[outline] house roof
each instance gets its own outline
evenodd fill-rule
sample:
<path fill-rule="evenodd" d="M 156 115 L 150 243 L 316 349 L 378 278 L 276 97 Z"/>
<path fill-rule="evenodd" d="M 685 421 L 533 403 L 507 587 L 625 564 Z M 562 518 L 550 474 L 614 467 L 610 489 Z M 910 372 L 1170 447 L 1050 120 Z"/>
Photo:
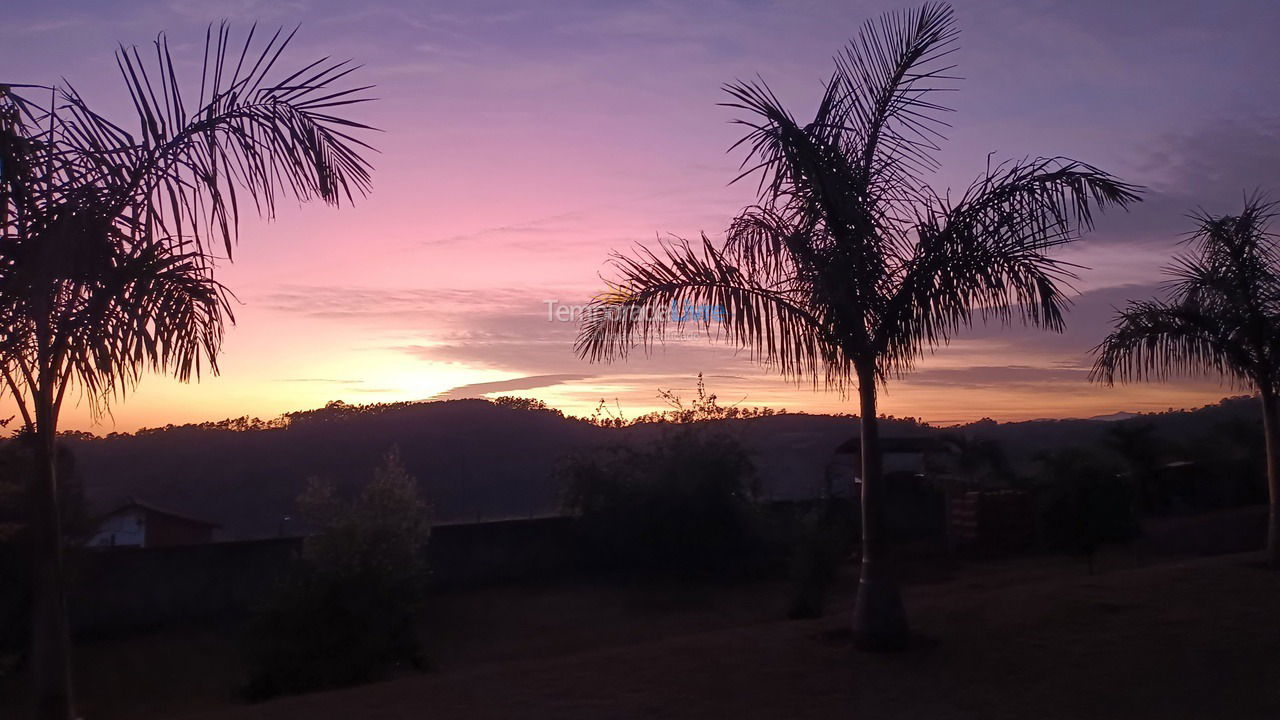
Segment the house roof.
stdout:
<path fill-rule="evenodd" d="M 107 513 L 103 517 L 110 517 L 131 510 L 139 509 L 151 513 L 162 515 L 190 523 L 215 528 L 221 527 L 218 523 L 208 521 L 159 507 L 149 503 L 141 501 L 133 497 L 129 497 L 122 505 Z"/>

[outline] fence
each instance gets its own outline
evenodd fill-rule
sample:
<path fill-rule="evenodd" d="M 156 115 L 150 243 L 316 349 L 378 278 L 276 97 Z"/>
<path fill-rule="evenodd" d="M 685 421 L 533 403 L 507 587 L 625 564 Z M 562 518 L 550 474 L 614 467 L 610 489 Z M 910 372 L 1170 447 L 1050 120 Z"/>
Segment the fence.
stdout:
<path fill-rule="evenodd" d="M 244 614 L 262 600 L 288 571 L 301 543 L 300 537 L 155 548 L 118 548 L 83 550 L 70 555 L 68 608 L 73 629 L 78 632 L 105 632 Z M 558 517 L 436 526 L 427 550 L 433 586 L 453 586 L 551 577 L 576 570 L 581 564 L 570 519 Z"/>

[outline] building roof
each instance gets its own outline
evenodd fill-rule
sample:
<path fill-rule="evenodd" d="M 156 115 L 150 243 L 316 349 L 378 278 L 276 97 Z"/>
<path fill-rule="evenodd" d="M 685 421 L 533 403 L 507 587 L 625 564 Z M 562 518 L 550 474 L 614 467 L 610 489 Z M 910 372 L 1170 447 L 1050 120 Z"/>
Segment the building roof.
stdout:
<path fill-rule="evenodd" d="M 215 528 L 221 527 L 218 523 L 208 521 L 159 507 L 139 500 L 130 496 L 122 505 L 104 515 L 104 518 L 113 516 L 131 510 L 139 509 L 151 513 L 162 515 L 190 523 Z"/>

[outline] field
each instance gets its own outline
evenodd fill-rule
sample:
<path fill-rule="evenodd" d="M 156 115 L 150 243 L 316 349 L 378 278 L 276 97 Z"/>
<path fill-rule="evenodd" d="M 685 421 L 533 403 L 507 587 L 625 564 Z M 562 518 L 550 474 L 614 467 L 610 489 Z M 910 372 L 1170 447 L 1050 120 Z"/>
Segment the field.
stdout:
<path fill-rule="evenodd" d="M 453 717 L 659 718 L 859 716 L 881 718 L 1280 717 L 1280 622 L 1280 577 L 1259 568 L 1250 554 L 1140 566 L 1129 550 L 1102 557 L 1093 576 L 1077 558 L 1035 558 L 919 570 L 906 591 L 917 638 L 908 651 L 884 657 L 852 651 L 842 627 L 852 600 L 852 577 L 843 577 L 829 617 L 804 623 L 781 620 L 786 586 L 764 583 L 693 590 L 653 584 L 603 581 L 458 591 L 435 596 L 424 631 L 433 668 L 425 674 L 408 672 L 379 684 L 252 705 L 240 705 L 233 630 L 215 628 L 86 643 L 79 651 L 82 710 L 89 718 L 192 717 L 210 720 Z"/>

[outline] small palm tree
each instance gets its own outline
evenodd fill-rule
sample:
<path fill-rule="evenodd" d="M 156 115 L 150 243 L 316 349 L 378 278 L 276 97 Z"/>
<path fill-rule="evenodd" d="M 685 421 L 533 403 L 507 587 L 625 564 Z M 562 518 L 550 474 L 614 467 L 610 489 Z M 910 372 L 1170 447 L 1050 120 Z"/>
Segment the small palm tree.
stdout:
<path fill-rule="evenodd" d="M 952 433 L 944 436 L 941 440 L 942 447 L 948 455 L 954 472 L 969 485 L 978 486 L 990 481 L 1001 482 L 1007 481 L 1011 475 L 1009 465 L 1003 447 L 998 440 L 981 438 L 962 433 Z"/>
<path fill-rule="evenodd" d="M 1128 421 L 1112 424 L 1104 434 L 1104 443 L 1112 449 L 1124 462 L 1132 486 L 1136 517 L 1141 510 L 1147 508 L 1151 502 L 1158 470 L 1159 452 L 1155 425 L 1149 423 Z"/>
<path fill-rule="evenodd" d="M 937 165 L 933 157 L 942 127 L 939 96 L 949 83 L 947 61 L 958 32 L 949 6 L 931 3 L 868 23 L 839 57 L 812 122 L 799 124 L 762 81 L 728 84 L 729 106 L 746 113 L 744 176 L 761 172 L 760 201 L 732 221 L 724 245 L 675 239 L 654 250 L 641 248 L 636 256 L 614 256 L 616 291 L 596 298 L 575 346 L 580 355 L 596 362 L 625 357 L 636 347 L 651 348 L 668 327 L 694 322 L 712 334 L 751 351 L 754 358 L 786 375 L 844 391 L 856 382 L 861 409 L 863 542 L 861 578 L 854 617 L 855 636 L 864 648 L 892 648 L 904 643 L 908 627 L 886 552 L 881 510 L 882 478 L 876 403 L 878 386 L 907 371 L 926 350 L 946 342 L 975 318 L 1025 322 L 1055 330 L 1063 327 L 1064 281 L 1072 277 L 1071 267 L 1046 255 L 1091 225 L 1094 208 L 1126 205 L 1136 200 L 1135 189 L 1093 167 L 1066 159 L 1037 159 L 991 166 L 958 200 L 931 192 L 922 177 Z"/>
<path fill-rule="evenodd" d="M 1114 331 L 1096 348 L 1092 379 L 1108 384 L 1132 380 L 1162 380 L 1176 374 L 1213 374 L 1226 377 L 1231 383 L 1250 387 L 1259 394 L 1262 408 L 1270 508 L 1267 555 L 1270 565 L 1280 570 L 1280 470 L 1277 466 L 1277 454 L 1280 450 L 1280 419 L 1277 415 L 1277 395 L 1280 391 L 1280 262 L 1275 235 L 1268 230 L 1276 206 L 1257 197 L 1248 199 L 1240 215 L 1216 216 L 1197 211 L 1192 217 L 1197 226 L 1186 241 L 1192 251 L 1177 258 L 1167 271 L 1171 278 L 1165 299 L 1133 302 L 1117 315 Z"/>
<path fill-rule="evenodd" d="M 35 436 L 42 474 L 33 485 L 34 514 L 38 521 L 32 658 L 39 717 L 67 720 L 72 706 L 54 448 L 60 411 L 69 394 L 84 396 L 96 413 L 131 389 L 145 371 L 168 372 L 182 380 L 216 371 L 225 323 L 234 321 L 227 290 L 214 279 L 215 250 L 231 254 L 242 213 L 271 214 L 280 196 L 338 204 L 368 191 L 371 170 L 360 151 L 367 146 L 352 134 L 367 128 L 341 116 L 346 106 L 364 101 L 360 88 L 342 86 L 352 66 L 321 59 L 291 73 L 278 73 L 277 62 L 293 35 L 277 32 L 262 44 L 251 31 L 243 43 L 233 43 L 226 25 L 208 32 L 198 95 L 185 94 L 163 35 L 156 41 L 151 64 L 137 48 L 121 47 L 116 56 L 140 127 L 135 135 L 94 112 L 72 86 L 0 85 L 0 310 L 7 333 L 0 340 L 0 376 L 19 409 L 25 430 Z"/>
<path fill-rule="evenodd" d="M 998 482 L 1008 482 L 1012 475 L 1002 446 L 998 440 L 980 438 L 964 433 L 951 433 L 940 438 L 940 448 L 945 452 L 942 477 L 945 537 L 948 554 L 954 555 L 957 550 L 957 539 L 954 521 L 953 507 L 956 500 L 956 478 L 962 480 L 967 488 L 982 487 L 985 483 Z"/>

